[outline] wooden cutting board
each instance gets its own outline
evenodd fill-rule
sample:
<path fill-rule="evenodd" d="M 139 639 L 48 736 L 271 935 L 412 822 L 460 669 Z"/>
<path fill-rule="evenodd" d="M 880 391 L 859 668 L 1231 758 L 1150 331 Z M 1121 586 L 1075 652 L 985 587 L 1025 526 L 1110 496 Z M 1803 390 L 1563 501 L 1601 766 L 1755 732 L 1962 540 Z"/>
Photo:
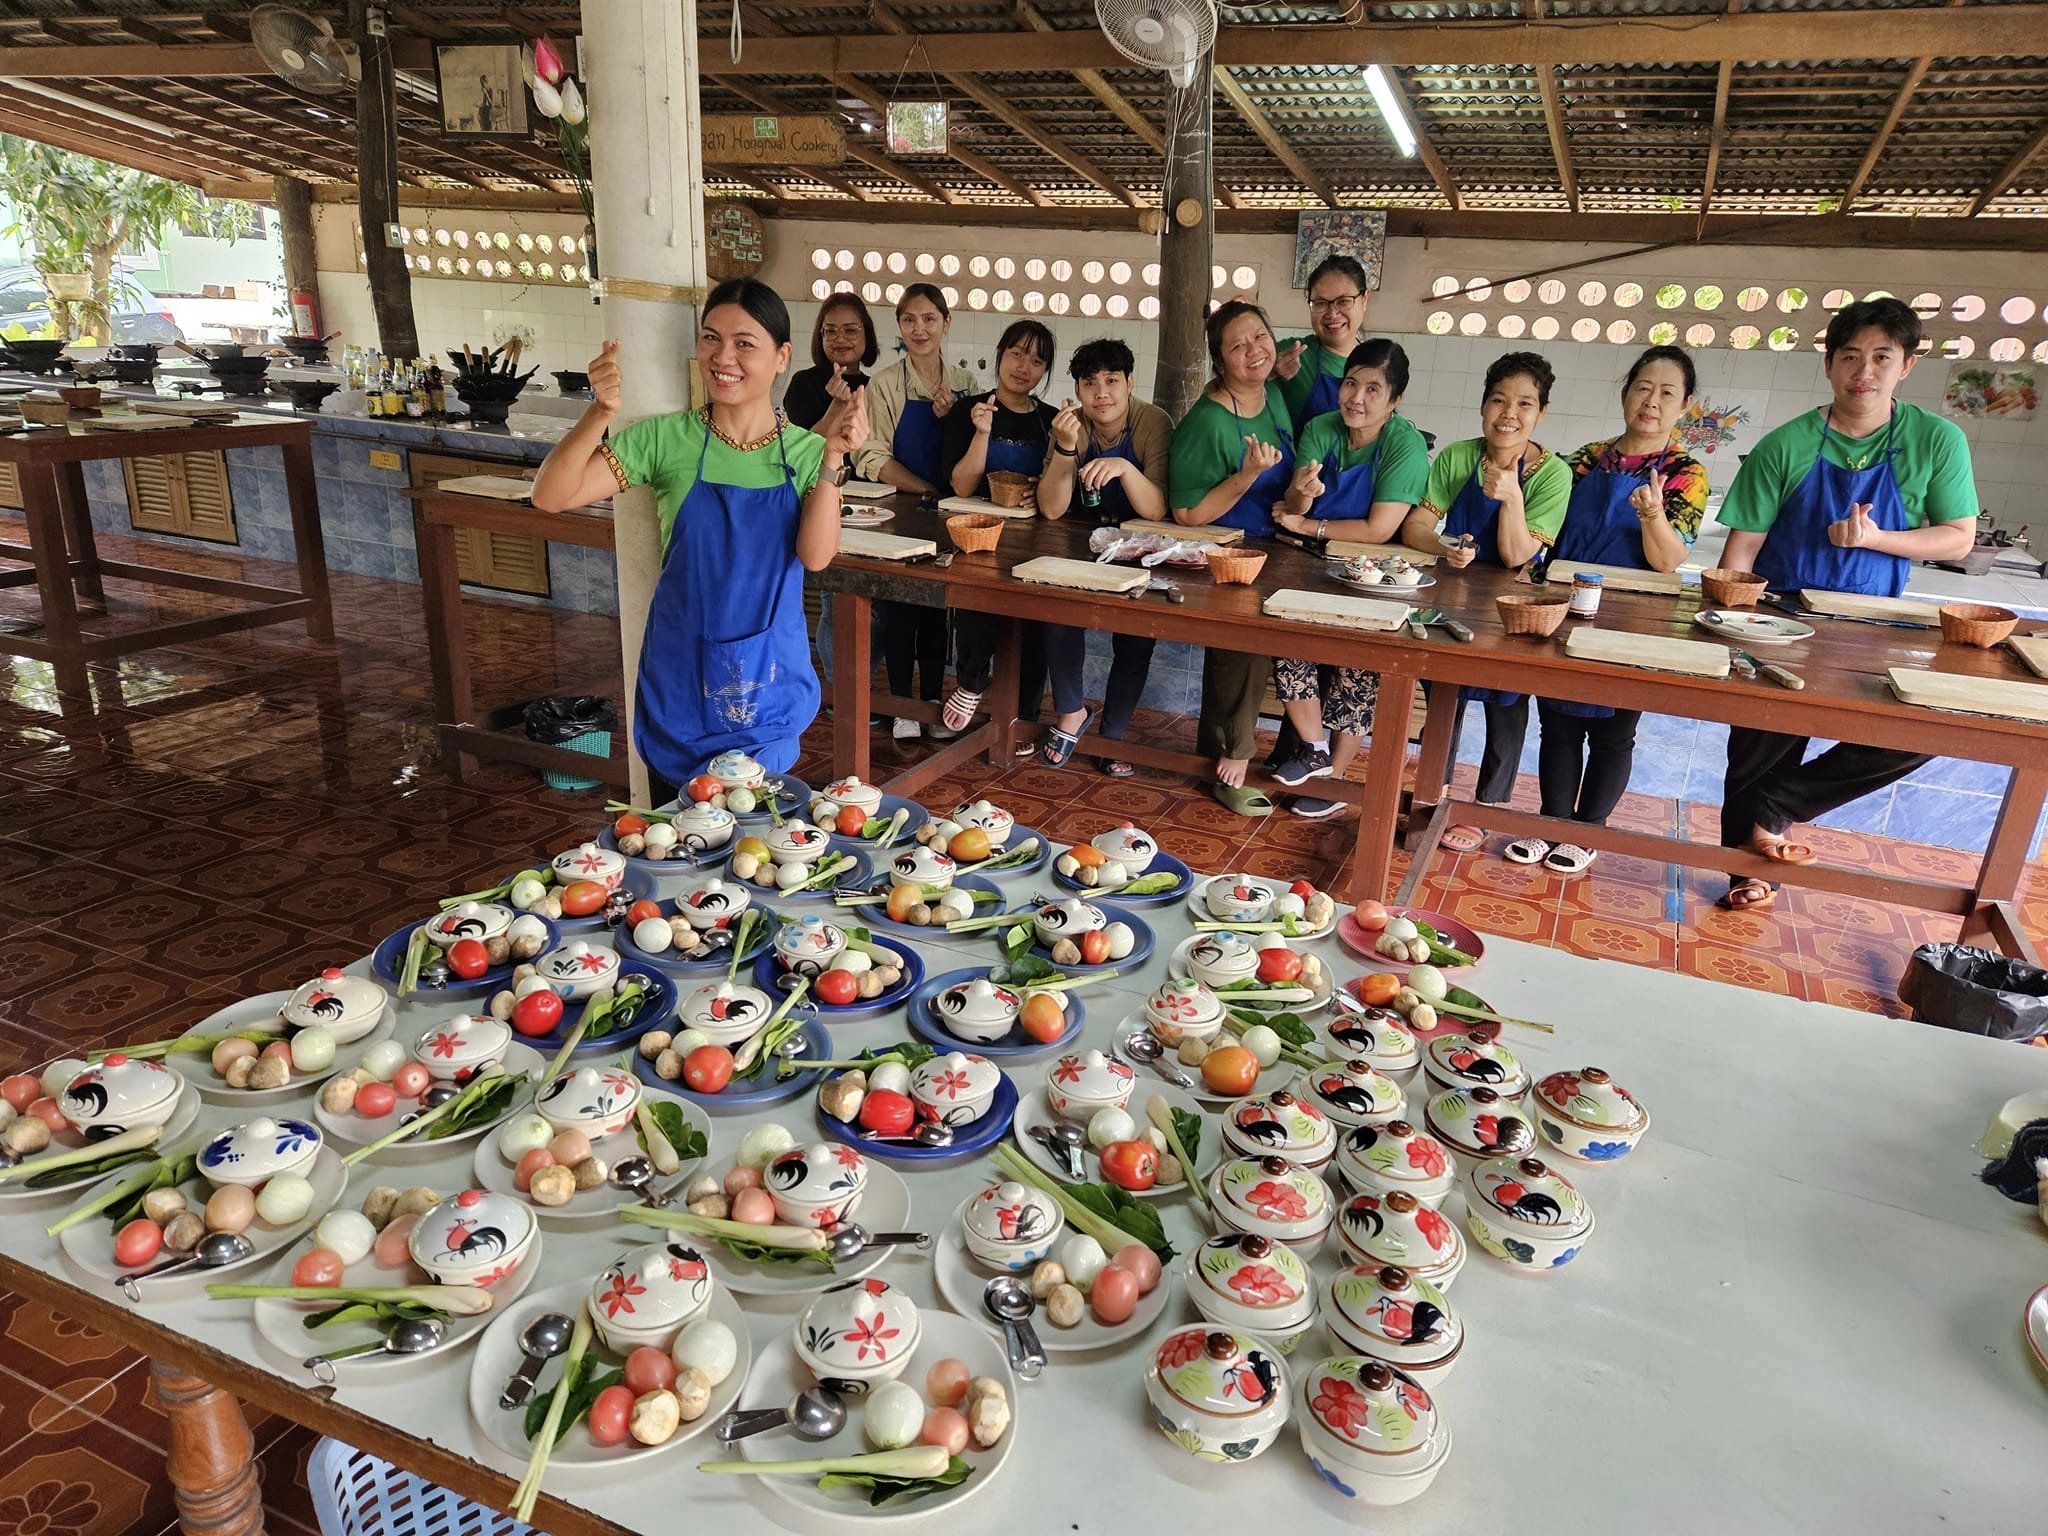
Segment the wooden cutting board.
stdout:
<path fill-rule="evenodd" d="M 1147 587 L 1151 574 L 1146 569 L 1104 564 L 1058 557 L 1036 557 L 1012 568 L 1011 576 L 1023 581 L 1105 593 L 1122 593 Z"/>
<path fill-rule="evenodd" d="M 1015 520 L 1031 519 L 1037 515 L 1034 508 L 1008 508 L 1000 506 L 987 498 L 952 496 L 941 499 L 938 505 L 941 512 L 948 514 L 971 513 L 982 513 Z"/>
<path fill-rule="evenodd" d="M 842 527 L 839 542 L 839 553 L 883 560 L 901 560 L 938 553 L 934 540 L 877 532 L 869 529 Z"/>
<path fill-rule="evenodd" d="M 1570 656 L 1645 669 L 1716 678 L 1727 677 L 1731 665 L 1729 649 L 1722 645 L 1685 639 L 1587 627 L 1574 628 L 1566 638 L 1565 651 Z"/>
<path fill-rule="evenodd" d="M 2048 635 L 2013 636 L 2006 643 L 2022 663 L 2037 675 L 2048 678 Z"/>
<path fill-rule="evenodd" d="M 515 476 L 476 475 L 453 478 L 439 482 L 435 488 L 440 491 L 506 501 L 525 501 L 529 499 L 533 488 L 532 480 Z"/>
<path fill-rule="evenodd" d="M 1664 572 L 1634 568 L 1568 561 L 1554 561 L 1548 568 L 1547 580 L 1553 584 L 1569 585 L 1574 575 L 1582 572 L 1601 575 L 1608 589 L 1663 595 L 1679 595 L 1686 585 L 1678 571 Z"/>
<path fill-rule="evenodd" d="M 129 416 L 88 418 L 80 421 L 83 430 L 121 432 L 177 430 L 201 424 L 191 420 Z"/>
<path fill-rule="evenodd" d="M 850 479 L 841 489 L 842 498 L 871 501 L 888 499 L 896 494 L 896 488 L 884 483 L 855 479 Z"/>
<path fill-rule="evenodd" d="M 1326 626 L 1385 632 L 1397 631 L 1405 625 L 1412 611 L 1409 605 L 1383 599 L 1283 588 L 1264 599 L 1262 610 L 1269 616 Z"/>
<path fill-rule="evenodd" d="M 188 418 L 196 420 L 233 419 L 239 415 L 237 408 L 218 403 L 177 401 L 166 399 L 137 398 L 132 402 L 137 411 Z"/>
<path fill-rule="evenodd" d="M 1228 545 L 1241 542 L 1244 537 L 1244 530 L 1232 527 L 1202 526 L 1182 526 L 1168 518 L 1155 521 L 1141 518 L 1132 518 L 1118 525 L 1121 530 L 1136 533 L 1157 534 L 1189 542 L 1198 542 Z"/>
<path fill-rule="evenodd" d="M 1887 675 L 1894 694 L 1906 703 L 1953 712 L 2048 723 L 2048 684 L 1966 676 L 1914 668 L 1892 667 Z"/>
<path fill-rule="evenodd" d="M 1799 595 L 1802 604 L 1813 612 L 1855 618 L 1881 619 L 1939 628 L 1939 604 L 1930 601 L 1835 592 L 1818 589 L 1802 589 Z"/>
<path fill-rule="evenodd" d="M 1361 556 L 1377 560 L 1400 555 L 1416 567 L 1428 567 L 1438 562 L 1439 556 L 1415 550 L 1399 544 L 1385 544 L 1340 540 L 1329 540 L 1326 546 L 1327 553 L 1334 558 L 1349 558 Z"/>

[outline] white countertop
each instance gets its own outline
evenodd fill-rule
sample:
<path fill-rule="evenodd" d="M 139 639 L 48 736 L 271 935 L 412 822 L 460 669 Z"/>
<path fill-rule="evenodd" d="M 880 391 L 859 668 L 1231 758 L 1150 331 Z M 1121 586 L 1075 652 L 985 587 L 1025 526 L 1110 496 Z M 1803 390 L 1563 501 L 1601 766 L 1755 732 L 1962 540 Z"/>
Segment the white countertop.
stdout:
<path fill-rule="evenodd" d="M 1619 1164 L 1567 1169 L 1597 1213 L 1598 1230 L 1569 1269 L 1538 1277 L 1509 1272 L 1475 1249 L 1452 1295 L 1469 1333 L 1457 1375 L 1435 1393 L 1456 1437 L 1450 1462 L 1421 1501 L 1374 1517 L 1375 1528 L 1410 1533 L 1879 1531 L 2038 1532 L 2044 1516 L 2040 1453 L 2048 1393 L 2018 1330 L 2025 1297 L 2048 1278 L 2048 1237 L 2033 1214 L 1976 1182 L 1976 1142 L 1989 1115 L 2013 1093 L 2048 1086 L 2048 1053 L 1493 938 L 1472 986 L 1502 1011 L 1553 1021 L 1554 1038 L 1511 1030 L 1513 1048 L 1535 1071 L 1601 1064 L 1642 1099 L 1654 1120 L 1643 1147 Z M 1103 1355 L 1056 1354 L 1042 1379 L 1019 1390 L 1014 1433 L 1022 1437 L 994 1495 L 969 1506 L 977 1534 L 1306 1527 L 1347 1515 L 1303 1459 L 1293 1429 L 1254 1463 L 1214 1467 L 1184 1456 L 1149 1424 L 1141 1388 L 1146 1342 L 1195 1316 L 1179 1294 L 1145 1338 Z M 680 1502 L 696 1517 L 822 1530 L 763 1492 L 690 1470 L 720 1452 L 708 1435 L 615 1475 L 551 1471 L 548 1491 L 641 1532 L 674 1531 Z M 467 1349 L 415 1371 L 343 1378 L 341 1402 L 517 1477 L 522 1467 L 486 1446 L 466 1411 Z M 205 1303 L 196 1282 L 144 1304 L 149 1316 L 299 1380 L 296 1364 L 259 1343 L 242 1303 Z M 1161 941 L 1150 963 L 1114 987 L 1088 989 L 1086 1043 L 1104 1046 L 1187 929 L 1180 906 L 1146 913 Z M 984 1157 L 937 1170 L 907 1169 L 915 1224 L 932 1230 L 986 1178 Z M 463 1148 L 358 1167 L 347 1204 L 374 1182 L 463 1188 L 472 1152 Z M 635 1237 L 550 1229 L 537 1285 L 587 1277 Z M 16 1257 L 77 1281 L 41 1230 L 65 1198 L 0 1205 L 0 1241 Z M 815 1123 L 802 1098 L 775 1113 L 714 1119 L 714 1165 L 756 1121 L 779 1117 L 802 1137 Z M 927 1258 L 893 1257 L 882 1272 L 924 1305 L 939 1306 Z M 745 1298 L 757 1346 L 790 1326 L 796 1303 Z M 908 1037 L 897 1015 L 835 1030 L 847 1050 Z M 993 941 L 932 944 L 931 971 L 995 958 Z M 1164 1206 L 1177 1246 L 1197 1234 L 1187 1201 Z M 1367 968 L 1330 939 L 1317 946 L 1346 978 Z M 1331 1349 L 1319 1327 L 1291 1357 L 1301 1370 Z M 1049 1057 L 1017 1067 L 1020 1085 L 1042 1082 Z M 1325 1278 L 1336 1268 L 1334 1242 L 1313 1266 Z M 240 1117 L 210 1104 L 203 1126 Z M 1009 881 L 1019 897 L 1046 883 Z"/>

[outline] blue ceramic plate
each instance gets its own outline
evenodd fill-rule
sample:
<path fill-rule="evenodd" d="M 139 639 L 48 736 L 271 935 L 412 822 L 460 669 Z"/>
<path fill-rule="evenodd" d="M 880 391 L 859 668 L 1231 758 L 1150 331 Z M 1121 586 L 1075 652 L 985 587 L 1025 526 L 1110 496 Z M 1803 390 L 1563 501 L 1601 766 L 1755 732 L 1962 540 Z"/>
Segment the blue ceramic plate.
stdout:
<path fill-rule="evenodd" d="M 846 1005 L 829 1005 L 817 1000 L 814 992 L 806 993 L 806 1003 L 828 1020 L 863 1017 L 891 1010 L 911 996 L 924 981 L 925 967 L 921 955 L 900 940 L 879 934 L 873 941 L 879 946 L 896 953 L 903 962 L 903 974 L 897 983 L 874 998 L 859 999 Z M 755 985 L 772 996 L 782 997 L 787 989 L 781 985 L 782 972 L 777 957 L 772 951 L 762 954 L 755 963 Z"/>
<path fill-rule="evenodd" d="M 648 951 L 634 942 L 630 929 L 622 925 L 617 934 L 617 948 L 624 959 L 673 975 L 700 976 L 726 969 L 732 962 L 732 950 L 726 949 L 713 951 L 703 958 L 691 959 L 679 957 L 673 950 L 656 953 Z M 767 950 L 772 942 L 774 924 L 756 926 L 756 934 L 741 957 L 742 968 Z M 664 920 L 676 912 L 676 898 L 670 898 L 659 902 Z M 756 901 L 750 903 L 750 909 L 758 909 L 771 916 L 771 912 Z"/>
<path fill-rule="evenodd" d="M 799 1071 L 788 1078 L 777 1082 L 774 1062 L 764 1067 L 758 1080 L 751 1081 L 736 1079 L 719 1094 L 702 1094 L 691 1091 L 681 1082 L 670 1082 L 657 1075 L 654 1062 L 634 1050 L 633 1069 L 642 1082 L 652 1088 L 689 1101 L 712 1114 L 742 1114 L 788 1101 L 814 1090 L 824 1075 L 823 1069 Z M 822 1060 L 833 1058 L 833 1045 L 822 1023 L 813 1015 L 799 1033 L 805 1044 L 804 1055 Z"/>
<path fill-rule="evenodd" d="M 930 814 L 920 805 L 903 797 L 885 793 L 871 819 L 886 822 L 899 808 L 908 810 L 908 817 L 891 847 L 892 852 L 913 841 L 916 832 L 931 820 Z M 850 851 L 869 851 L 874 847 L 871 840 L 833 832 L 831 846 Z"/>
<path fill-rule="evenodd" d="M 470 980 L 452 979 L 447 986 L 433 989 L 422 987 L 409 998 L 399 999 L 395 994 L 411 934 L 429 919 L 423 919 L 403 925 L 378 944 L 372 954 L 372 969 L 379 980 L 393 989 L 395 1003 L 485 995 L 510 985 L 510 977 L 517 962 L 511 961 L 489 967 L 481 976 Z M 558 925 L 545 918 L 537 918 L 548 931 L 541 953 L 545 954 L 559 945 L 561 937 Z"/>
<path fill-rule="evenodd" d="M 679 992 L 673 979 L 646 962 L 622 957 L 618 977 L 638 976 L 648 984 L 648 990 L 632 1021 L 608 1034 L 586 1036 L 574 1055 L 577 1060 L 631 1046 L 646 1031 L 668 1024 L 675 1016 Z M 549 1055 L 558 1050 L 580 1021 L 588 1005 L 587 1001 L 566 1006 L 556 1029 L 541 1037 L 521 1037 L 525 1043 Z"/>
<path fill-rule="evenodd" d="M 988 1112 L 965 1127 L 956 1128 L 954 1142 L 941 1148 L 875 1141 L 856 1125 L 832 1117 L 819 1108 L 817 1118 L 827 1136 L 851 1146 L 868 1157 L 930 1165 L 943 1163 L 980 1153 L 1007 1133 L 1016 1111 L 1020 1095 L 1006 1072 L 1001 1074 Z"/>
<path fill-rule="evenodd" d="M 1045 869 L 1052 859 L 1052 846 L 1044 834 L 1034 828 L 1016 825 L 1005 848 L 1019 847 L 1028 839 L 1037 839 L 1038 849 L 1035 855 L 1025 863 L 1005 866 L 993 873 L 995 878 L 1009 878 L 1033 875 Z"/>
<path fill-rule="evenodd" d="M 1138 968 L 1149 958 L 1155 948 L 1155 937 L 1148 924 L 1131 911 L 1113 904 L 1088 897 L 1089 902 L 1104 911 L 1106 922 L 1123 922 L 1132 929 L 1134 942 L 1131 953 L 1122 960 L 1093 965 L 1078 963 L 1061 966 L 1061 972 L 1069 974 L 1112 974 Z M 1053 964 L 1050 946 L 1035 940 L 1028 953 Z M 999 937 L 1005 930 L 999 926 L 988 930 Z M 1021 920 L 1029 920 L 1029 912 L 1035 907 L 1027 909 Z"/>
<path fill-rule="evenodd" d="M 949 1033 L 933 1005 L 937 996 L 952 986 L 988 975 L 989 966 L 963 968 L 940 974 L 921 987 L 908 1012 L 912 1029 L 921 1039 L 943 1050 L 959 1050 L 981 1054 L 998 1061 L 1008 1057 L 1020 1058 L 1063 1050 L 1072 1045 L 1082 1031 L 1086 1014 L 1081 991 L 1066 993 L 1068 1026 L 1054 1042 L 1042 1044 L 1032 1039 L 1014 1024 L 1008 1033 L 992 1044 L 968 1041 Z"/>
<path fill-rule="evenodd" d="M 884 931 L 914 938 L 923 937 L 938 939 L 946 936 L 943 924 L 932 924 L 921 927 L 907 923 L 899 923 L 888 917 L 885 901 L 877 900 L 849 909 L 871 930 Z M 989 893 L 998 897 L 995 903 L 979 902 L 974 909 L 975 916 L 992 916 L 1004 910 L 1002 893 L 992 880 L 978 875 L 957 876 L 953 883 L 958 889 Z"/>
<path fill-rule="evenodd" d="M 841 840 L 835 837 L 827 848 L 830 854 L 851 858 L 855 862 L 839 871 L 835 878 L 809 891 L 795 893 L 758 885 L 751 881 L 740 882 L 760 900 L 772 899 L 778 906 L 831 906 L 840 885 L 865 885 L 873 876 L 872 863 L 867 854 L 854 847 L 842 846 Z"/>
<path fill-rule="evenodd" d="M 1112 899 L 1126 906 L 1157 907 L 1181 900 L 1192 887 L 1194 877 L 1189 865 L 1161 849 L 1143 874 L 1172 871 L 1176 877 L 1175 884 L 1169 889 L 1144 896 L 1125 896 L 1114 890 L 1103 891 L 1080 884 L 1072 878 L 1054 871 L 1053 881 L 1063 889 L 1086 899 Z"/>
<path fill-rule="evenodd" d="M 629 878 L 636 873 L 651 881 L 653 877 L 665 874 L 671 876 L 694 869 L 716 865 L 726 860 L 730 855 L 732 844 L 741 834 L 736 830 L 733 838 L 715 848 L 693 853 L 678 853 L 664 860 L 651 860 L 641 856 L 625 855 Z M 599 846 L 609 851 L 617 852 L 617 837 L 609 825 L 594 839 Z"/>

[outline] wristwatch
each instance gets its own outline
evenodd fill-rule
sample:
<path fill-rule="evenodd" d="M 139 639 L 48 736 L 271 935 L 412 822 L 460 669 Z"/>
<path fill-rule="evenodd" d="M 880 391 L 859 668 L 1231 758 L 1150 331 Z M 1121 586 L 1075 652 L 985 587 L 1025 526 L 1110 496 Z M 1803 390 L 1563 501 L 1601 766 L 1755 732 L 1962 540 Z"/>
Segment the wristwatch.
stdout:
<path fill-rule="evenodd" d="M 851 477 L 851 460 L 842 458 L 838 466 L 834 469 L 828 472 L 829 483 L 836 487 L 844 487 L 849 481 Z"/>

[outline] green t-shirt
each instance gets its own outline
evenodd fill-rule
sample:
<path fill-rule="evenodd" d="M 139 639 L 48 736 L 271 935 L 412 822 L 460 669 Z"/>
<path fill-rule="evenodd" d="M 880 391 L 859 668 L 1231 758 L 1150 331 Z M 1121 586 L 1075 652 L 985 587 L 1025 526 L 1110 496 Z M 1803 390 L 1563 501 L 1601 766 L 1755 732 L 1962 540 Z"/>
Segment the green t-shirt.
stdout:
<path fill-rule="evenodd" d="M 1345 371 L 1347 352 L 1333 352 L 1322 345 L 1315 335 L 1289 337 L 1278 345 L 1284 347 L 1298 341 L 1302 344 L 1301 363 L 1292 379 L 1275 379 L 1286 400 L 1290 416 L 1298 429 L 1304 425 L 1310 394 L 1316 381 L 1318 364 L 1322 375 L 1341 380 Z"/>
<path fill-rule="evenodd" d="M 1767 433 L 1742 461 L 1717 517 L 1729 529 L 1762 533 L 1770 530 L 1783 504 L 1793 495 L 1823 450 L 1830 462 L 1847 469 L 1876 458 L 1882 448 L 1886 426 L 1861 439 L 1846 440 L 1838 430 L 1828 431 L 1823 449 L 1823 409 L 1814 409 Z M 1909 528 L 1978 517 L 1981 508 L 1974 484 L 1969 443 L 1957 424 L 1913 405 L 1900 402 L 1893 425 L 1893 466 Z M 1848 514 L 1846 506 L 1833 512 L 1836 517 Z"/>
<path fill-rule="evenodd" d="M 1553 543 L 1566 515 L 1574 479 L 1565 459 L 1543 449 L 1540 458 L 1525 461 L 1523 484 L 1525 522 L 1531 534 L 1546 548 Z M 1431 467 L 1422 501 L 1442 522 L 1467 484 L 1473 479 L 1484 451 L 1481 438 L 1455 441 L 1442 449 Z M 1491 563 L 1499 563 L 1498 551 L 1481 550 L 1478 558 Z"/>
<path fill-rule="evenodd" d="M 1423 499 L 1429 477 L 1428 447 L 1421 431 L 1398 412 L 1390 416 L 1376 442 L 1356 451 L 1349 446 L 1349 432 L 1339 411 L 1314 417 L 1301 432 L 1297 452 L 1297 461 L 1322 460 L 1327 472 L 1334 458 L 1336 470 L 1352 469 L 1378 453 L 1373 478 L 1373 501 L 1416 504 Z M 1334 476 L 1325 473 L 1325 490 L 1334 489 Z"/>
<path fill-rule="evenodd" d="M 1169 508 L 1192 508 L 1242 466 L 1245 436 L 1276 446 L 1284 446 L 1292 436 L 1286 402 L 1276 382 L 1268 380 L 1265 410 L 1256 416 L 1240 418 L 1230 408 L 1204 395 L 1193 405 L 1175 429 L 1170 456 Z"/>
<path fill-rule="evenodd" d="M 820 477 L 825 440 L 812 431 L 785 424 L 779 452 L 775 442 L 744 454 L 714 435 L 706 447 L 707 428 L 701 415 L 692 410 L 645 418 L 612 435 L 608 444 L 617 470 L 628 484 L 649 484 L 656 494 L 664 555 L 680 505 L 697 482 L 700 455 L 705 478 L 713 483 L 760 489 L 782 483 L 785 458 L 799 498 L 807 495 Z"/>

